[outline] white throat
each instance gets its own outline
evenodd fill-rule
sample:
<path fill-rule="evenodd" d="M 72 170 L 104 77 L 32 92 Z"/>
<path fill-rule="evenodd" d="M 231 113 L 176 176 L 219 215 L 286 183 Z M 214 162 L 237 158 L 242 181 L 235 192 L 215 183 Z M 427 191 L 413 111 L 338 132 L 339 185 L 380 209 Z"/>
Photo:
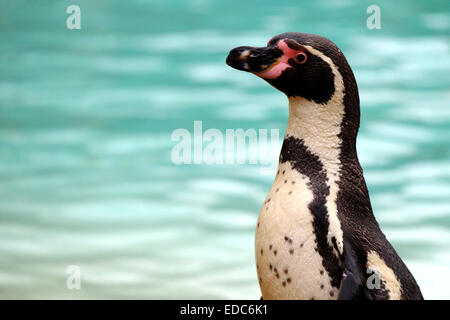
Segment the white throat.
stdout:
<path fill-rule="evenodd" d="M 344 114 L 344 107 L 343 103 L 331 100 L 326 104 L 322 105 L 305 99 L 301 97 L 291 97 L 289 100 L 289 116 L 288 125 L 286 131 L 286 136 L 292 136 L 296 138 L 301 139 L 310 152 L 319 157 L 326 169 L 334 172 L 338 169 L 339 161 L 341 140 L 339 137 L 341 130 L 341 125 Z"/>

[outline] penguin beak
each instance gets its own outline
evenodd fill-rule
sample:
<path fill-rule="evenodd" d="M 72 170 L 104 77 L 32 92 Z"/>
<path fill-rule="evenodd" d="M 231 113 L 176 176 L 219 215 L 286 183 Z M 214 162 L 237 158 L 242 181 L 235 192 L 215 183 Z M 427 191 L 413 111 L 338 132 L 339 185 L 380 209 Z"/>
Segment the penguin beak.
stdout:
<path fill-rule="evenodd" d="M 277 48 L 272 46 L 268 47 L 255 47 L 241 46 L 231 50 L 226 60 L 226 63 L 233 68 L 244 71 L 255 73 L 259 73 L 264 72 L 270 69 L 274 66 L 279 63 L 279 58 L 283 55 L 283 51 Z"/>

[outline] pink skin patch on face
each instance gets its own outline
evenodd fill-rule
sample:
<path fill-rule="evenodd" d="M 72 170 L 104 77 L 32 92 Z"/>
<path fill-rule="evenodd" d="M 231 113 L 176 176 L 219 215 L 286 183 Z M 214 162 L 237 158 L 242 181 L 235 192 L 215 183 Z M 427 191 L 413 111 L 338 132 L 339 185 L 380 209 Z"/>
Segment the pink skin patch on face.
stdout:
<path fill-rule="evenodd" d="M 267 70 L 257 73 L 255 72 L 254 74 L 264 79 L 275 79 L 279 77 L 283 71 L 292 67 L 288 64 L 289 59 L 294 59 L 299 52 L 298 50 L 291 49 L 285 42 L 284 40 L 280 40 L 277 44 L 278 48 L 283 51 L 283 55 Z"/>

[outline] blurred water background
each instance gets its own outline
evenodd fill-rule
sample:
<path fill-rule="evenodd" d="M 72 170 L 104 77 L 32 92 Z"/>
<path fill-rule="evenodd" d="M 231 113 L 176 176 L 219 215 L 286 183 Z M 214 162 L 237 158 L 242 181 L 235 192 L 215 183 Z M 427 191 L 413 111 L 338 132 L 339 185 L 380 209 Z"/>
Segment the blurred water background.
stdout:
<path fill-rule="evenodd" d="M 340 46 L 353 68 L 360 89 L 362 117 L 358 148 L 377 218 L 387 236 L 412 271 L 427 298 L 450 298 L 450 49 L 450 2 L 446 0 L 416 1 L 339 1 L 257 0 L 235 1 L 211 0 L 106 1 L 6 0 L 0 2 L 0 298 L 48 299 L 109 298 L 157 298 L 256 299 L 260 297 L 253 257 L 253 236 L 259 208 L 272 183 L 275 170 L 262 174 L 260 165 L 175 165 L 171 160 L 171 133 L 179 127 L 193 131 L 193 120 L 203 120 L 203 128 L 279 129 L 282 138 L 287 122 L 287 102 L 284 96 L 256 77 L 229 68 L 224 62 L 229 49 L 241 45 L 263 46 L 273 35 L 290 30 L 325 35 Z M 81 7 L 81 30 L 66 29 L 66 8 L 73 3 Z M 368 30 L 366 8 L 373 3 L 381 7 L 381 30 Z M 70 264 L 81 267 L 81 290 L 66 289 L 67 268 Z M 277 159 L 276 152 L 267 156 Z"/>

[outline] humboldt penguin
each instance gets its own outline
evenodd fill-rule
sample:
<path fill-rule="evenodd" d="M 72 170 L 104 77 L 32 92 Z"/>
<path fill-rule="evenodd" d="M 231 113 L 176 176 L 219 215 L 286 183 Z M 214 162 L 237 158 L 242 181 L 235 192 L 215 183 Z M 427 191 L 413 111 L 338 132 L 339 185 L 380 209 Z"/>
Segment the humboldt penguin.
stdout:
<path fill-rule="evenodd" d="M 289 119 L 279 159 L 279 165 L 273 185 L 261 209 L 256 228 L 255 249 L 257 272 L 263 299 L 423 299 L 420 289 L 414 278 L 381 230 L 374 216 L 362 169 L 357 156 L 356 141 L 360 119 L 359 95 L 354 75 L 341 50 L 331 41 L 321 36 L 294 32 L 276 35 L 263 47 L 242 46 L 231 50 L 226 61 L 230 67 L 255 74 L 287 95 L 289 103 Z"/>

